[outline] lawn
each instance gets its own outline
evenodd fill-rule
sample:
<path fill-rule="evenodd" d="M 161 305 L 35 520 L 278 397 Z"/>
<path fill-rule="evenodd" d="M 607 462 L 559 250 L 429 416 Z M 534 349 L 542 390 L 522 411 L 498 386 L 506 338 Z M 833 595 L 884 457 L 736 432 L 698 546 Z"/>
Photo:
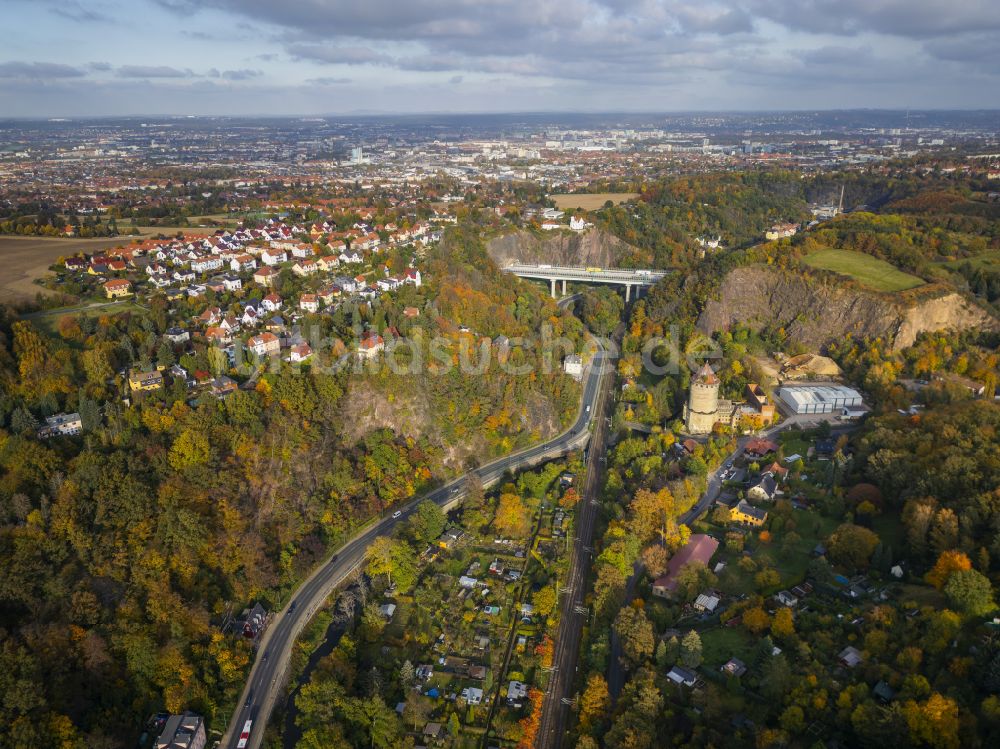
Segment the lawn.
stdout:
<path fill-rule="evenodd" d="M 638 196 L 638 193 L 595 193 L 593 194 L 554 194 L 550 196 L 560 210 L 569 210 L 573 209 L 594 210 L 602 208 L 607 201 L 617 204 L 631 200 Z"/>
<path fill-rule="evenodd" d="M 890 292 L 901 291 L 923 285 L 923 280 L 899 270 L 886 262 L 865 254 L 848 250 L 824 249 L 807 255 L 803 260 L 809 266 L 830 271 L 851 277 L 860 283 L 878 291 Z"/>
<path fill-rule="evenodd" d="M 700 632 L 703 648 L 702 652 L 704 664 L 711 668 L 716 668 L 724 664 L 734 656 L 747 661 L 754 645 L 751 637 L 742 627 L 727 627 L 721 626 Z"/>

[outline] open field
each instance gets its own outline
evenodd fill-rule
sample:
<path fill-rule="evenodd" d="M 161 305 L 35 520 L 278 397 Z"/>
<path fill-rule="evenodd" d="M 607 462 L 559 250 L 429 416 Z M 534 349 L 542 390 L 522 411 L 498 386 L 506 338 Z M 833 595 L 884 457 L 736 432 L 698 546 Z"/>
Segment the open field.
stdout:
<path fill-rule="evenodd" d="M 96 318 L 106 314 L 116 314 L 127 311 L 136 312 L 143 312 L 147 310 L 130 298 L 112 301 L 86 304 L 70 307 L 58 308 L 24 315 L 23 319 L 31 320 L 35 326 L 53 336 L 57 335 L 59 321 L 67 315 L 84 316 Z"/>
<path fill-rule="evenodd" d="M 956 268 L 966 264 L 970 265 L 974 268 L 1000 268 L 1000 251 L 995 250 L 982 253 L 973 257 L 949 261 L 940 264 L 949 268 Z"/>
<path fill-rule="evenodd" d="M 886 262 L 865 254 L 847 250 L 825 249 L 809 254 L 802 261 L 813 267 L 828 270 L 848 276 L 869 287 L 879 291 L 892 292 L 914 288 L 924 283 L 921 279 L 899 270 Z"/>
<path fill-rule="evenodd" d="M 180 232 L 187 236 L 209 236 L 213 234 L 217 228 L 223 228 L 212 226 L 200 227 L 194 224 L 188 227 L 168 226 L 127 226 L 119 231 L 138 231 L 141 237 L 150 237 L 158 234 L 162 234 L 168 236 L 173 236 Z M 125 235 L 126 240 L 130 238 L 134 238 L 135 235 Z"/>
<path fill-rule="evenodd" d="M 41 278 L 48 272 L 48 268 L 60 257 L 68 256 L 80 251 L 91 252 L 104 249 L 127 245 L 130 241 L 128 237 L 84 239 L 39 237 L 0 236 L 0 257 L 3 263 L 4 272 L 0 278 L 0 303 L 11 303 L 35 299 L 36 293 L 45 292 L 43 288 L 33 283 L 34 279 Z"/>
<path fill-rule="evenodd" d="M 601 208 L 609 200 L 616 204 L 622 203 L 637 197 L 639 193 L 597 193 L 593 194 L 556 194 L 550 195 L 560 210 L 565 210 L 579 208 L 585 210 L 595 210 Z"/>

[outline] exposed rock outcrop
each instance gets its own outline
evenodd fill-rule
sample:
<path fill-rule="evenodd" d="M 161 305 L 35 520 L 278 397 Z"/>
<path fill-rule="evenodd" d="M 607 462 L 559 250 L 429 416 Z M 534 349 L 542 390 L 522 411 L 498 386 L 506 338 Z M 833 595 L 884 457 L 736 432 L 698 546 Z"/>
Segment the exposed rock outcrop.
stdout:
<path fill-rule="evenodd" d="M 491 257 L 502 267 L 514 261 L 566 265 L 606 267 L 620 266 L 624 260 L 636 265 L 647 266 L 653 261 L 651 255 L 596 227 L 580 233 L 571 233 L 567 231 L 550 232 L 543 236 L 524 230 L 494 238 L 488 242 L 487 249 Z"/>
<path fill-rule="evenodd" d="M 698 321 L 700 331 L 711 333 L 738 323 L 770 328 L 783 327 L 794 340 L 817 349 L 850 336 L 884 338 L 897 350 L 911 345 L 919 333 L 926 331 L 976 328 L 997 329 L 998 321 L 984 310 L 960 295 L 943 287 L 929 286 L 910 292 L 887 294 L 869 291 L 825 278 L 764 266 L 735 268 L 725 276 L 715 297 L 709 300 Z"/>

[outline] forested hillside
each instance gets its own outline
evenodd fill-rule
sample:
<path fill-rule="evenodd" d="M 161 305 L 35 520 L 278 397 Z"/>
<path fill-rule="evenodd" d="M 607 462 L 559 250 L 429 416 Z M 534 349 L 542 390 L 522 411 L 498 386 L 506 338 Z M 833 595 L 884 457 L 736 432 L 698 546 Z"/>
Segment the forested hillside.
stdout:
<path fill-rule="evenodd" d="M 181 385 L 155 398 L 133 395 L 130 405 L 121 401 L 122 369 L 140 361 L 172 363 L 175 352 L 161 344 L 163 330 L 174 322 L 156 306 L 97 318 L 68 315 L 54 333 L 5 312 L 0 329 L 0 617 L 0 747 L 131 747 L 152 712 L 191 709 L 207 716 L 211 728 L 241 690 L 251 653 L 244 639 L 219 630 L 224 614 L 260 600 L 270 609 L 283 601 L 296 582 L 357 524 L 460 470 L 464 460 L 481 460 L 554 433 L 576 412 L 580 387 L 558 370 L 548 375 L 541 369 L 538 349 L 513 348 L 509 356 L 532 369 L 529 375 L 512 375 L 494 366 L 488 376 L 461 373 L 404 375 L 347 368 L 327 374 L 285 367 L 220 400 L 208 394 L 192 399 Z M 422 312 L 416 320 L 405 319 L 399 306 L 360 305 L 322 332 L 334 335 L 353 320 L 382 331 L 393 325 L 412 338 L 442 336 L 458 345 L 463 337 L 532 336 L 544 322 L 574 340 L 583 335 L 580 323 L 539 291 L 494 268 L 474 230 L 457 230 L 428 255 L 427 283 L 407 301 Z M 394 401 L 410 398 L 426 403 L 425 421 L 401 430 L 394 424 L 343 423 L 346 414 L 359 414 L 358 398 Z M 40 418 L 64 410 L 81 412 L 85 435 L 39 441 L 34 434 Z M 219 371 L 220 360 L 198 342 L 179 358 L 191 370 Z"/>

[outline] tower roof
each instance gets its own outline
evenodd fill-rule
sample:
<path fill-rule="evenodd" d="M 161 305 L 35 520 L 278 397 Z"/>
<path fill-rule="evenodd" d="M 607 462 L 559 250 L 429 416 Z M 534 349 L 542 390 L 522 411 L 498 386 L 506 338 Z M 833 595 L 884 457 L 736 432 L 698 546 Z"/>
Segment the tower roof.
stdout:
<path fill-rule="evenodd" d="M 719 379 L 706 360 L 702 366 L 695 375 L 694 381 L 697 382 L 707 384 L 719 384 Z"/>

